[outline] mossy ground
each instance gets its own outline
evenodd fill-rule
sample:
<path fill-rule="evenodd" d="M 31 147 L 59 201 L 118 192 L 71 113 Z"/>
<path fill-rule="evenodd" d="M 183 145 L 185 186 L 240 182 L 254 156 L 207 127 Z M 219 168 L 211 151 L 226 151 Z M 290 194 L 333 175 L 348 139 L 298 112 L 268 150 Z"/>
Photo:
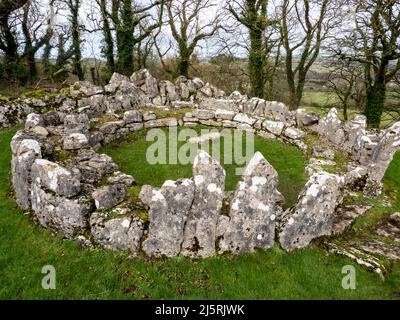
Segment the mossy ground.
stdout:
<path fill-rule="evenodd" d="M 10 192 L 9 184 L 11 155 L 9 144 L 16 129 L 11 129 L 0 133 L 0 216 L 0 299 L 197 299 L 370 299 L 399 299 L 400 283 L 400 265 L 396 264 L 384 282 L 376 275 L 367 271 L 345 258 L 328 254 L 323 249 L 311 248 L 287 254 L 276 246 L 270 251 L 262 251 L 230 259 L 223 257 L 194 261 L 181 257 L 155 260 L 142 257 L 131 259 L 127 253 L 116 253 L 100 249 L 86 250 L 79 247 L 74 241 L 66 240 L 34 225 L 29 217 L 18 210 Z M 44 265 L 53 265 L 57 273 L 57 290 L 44 290 L 41 285 L 42 277 L 41 270 Z M 357 273 L 357 290 L 344 290 L 341 285 L 343 275 L 341 271 L 344 265 L 354 265 Z M 397 169 L 400 164 L 400 158 L 398 156 L 389 171 Z"/>

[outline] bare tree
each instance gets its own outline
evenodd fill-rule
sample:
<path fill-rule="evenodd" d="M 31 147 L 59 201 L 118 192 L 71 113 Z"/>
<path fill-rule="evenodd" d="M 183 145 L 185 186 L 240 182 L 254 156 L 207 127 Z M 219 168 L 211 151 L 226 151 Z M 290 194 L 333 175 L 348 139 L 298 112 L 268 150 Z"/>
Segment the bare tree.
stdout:
<path fill-rule="evenodd" d="M 285 50 L 285 65 L 287 82 L 289 90 L 289 105 L 291 109 L 296 109 L 300 105 L 306 80 L 307 74 L 312 66 L 316 61 L 320 53 L 321 47 L 323 43 L 331 34 L 332 30 L 340 25 L 342 14 L 342 1 L 326 0 L 301 0 L 297 1 L 283 0 L 281 8 L 281 34 L 283 46 Z"/>
<path fill-rule="evenodd" d="M 107 60 L 107 65 L 111 73 L 115 71 L 129 76 L 134 70 L 134 56 L 135 48 L 141 46 L 141 42 L 150 37 L 154 30 L 160 27 L 162 21 L 162 17 L 164 5 L 164 0 L 151 1 L 148 3 L 139 5 L 130 0 L 96 0 L 99 7 L 102 20 L 100 30 L 102 30 L 104 37 L 104 44 L 103 53 Z M 152 13 L 153 8 L 158 10 L 157 14 Z"/>
<path fill-rule="evenodd" d="M 397 0 L 353 0 L 355 24 L 354 30 L 350 30 L 349 36 L 343 41 L 342 48 L 340 55 L 343 59 L 348 59 L 360 63 L 364 69 L 366 94 L 366 100 L 364 112 L 368 120 L 368 124 L 373 127 L 379 127 L 385 105 L 387 89 L 387 84 L 393 79 L 400 68 L 400 2 Z"/>
<path fill-rule="evenodd" d="M 270 63 L 271 54 L 274 47 L 279 46 L 279 40 L 276 36 L 278 21 L 274 14 L 271 15 L 270 10 L 273 11 L 269 4 L 269 0 L 236 0 L 228 2 L 228 10 L 237 21 L 246 28 L 249 36 L 250 44 L 248 48 L 249 56 L 249 73 L 251 88 L 251 96 L 265 98 L 265 85 L 269 81 L 268 91 L 269 95 L 272 91 L 274 74 L 276 68 L 276 63 Z M 276 51 L 278 60 L 280 50 Z M 271 60 L 276 62 L 276 59 Z"/>
<path fill-rule="evenodd" d="M 30 79 L 37 77 L 37 70 L 35 58 L 36 54 L 45 44 L 49 42 L 53 34 L 54 20 L 54 0 L 50 0 L 48 14 L 43 15 L 40 11 L 40 4 L 36 1 L 28 1 L 23 8 L 23 16 L 21 25 L 24 37 L 24 50 L 22 56 L 29 68 Z M 42 33 L 43 26 L 46 22 L 47 26 L 46 30 Z"/>
<path fill-rule="evenodd" d="M 204 11 L 208 10 L 210 12 L 214 7 L 217 11 L 217 4 L 210 0 L 167 0 L 166 5 L 168 20 L 168 24 L 171 30 L 172 35 L 177 45 L 179 54 L 178 61 L 177 74 L 188 77 L 191 57 L 199 43 L 216 35 L 221 26 L 221 21 L 222 17 L 220 12 L 216 12 L 212 18 L 205 21 L 201 18 Z"/>
<path fill-rule="evenodd" d="M 327 85 L 331 88 L 340 101 L 343 109 L 343 116 L 345 120 L 348 120 L 348 111 L 350 107 L 360 107 L 365 99 L 365 92 L 363 84 L 363 70 L 359 64 L 346 60 L 338 59 L 335 55 L 327 66 L 330 70 L 327 81 Z"/>

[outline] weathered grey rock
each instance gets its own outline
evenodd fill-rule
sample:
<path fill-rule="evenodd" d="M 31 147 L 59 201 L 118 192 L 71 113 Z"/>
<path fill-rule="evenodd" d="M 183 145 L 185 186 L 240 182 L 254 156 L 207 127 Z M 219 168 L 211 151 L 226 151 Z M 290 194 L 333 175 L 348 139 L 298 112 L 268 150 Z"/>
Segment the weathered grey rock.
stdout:
<path fill-rule="evenodd" d="M 124 201 L 128 193 L 126 185 L 120 183 L 118 184 L 109 185 L 96 189 L 92 194 L 92 198 L 94 199 L 97 210 L 110 209 Z"/>
<path fill-rule="evenodd" d="M 101 87 L 93 85 L 91 82 L 85 81 L 79 81 L 70 86 L 70 91 L 72 92 L 77 91 L 77 92 L 82 94 L 85 96 L 89 96 L 101 94 L 103 93 L 103 91 Z"/>
<path fill-rule="evenodd" d="M 297 126 L 300 127 L 306 127 L 318 124 L 319 120 L 319 116 L 314 113 L 308 113 L 304 110 L 306 109 L 297 109 L 296 112 L 296 118 Z"/>
<path fill-rule="evenodd" d="M 318 146 L 314 146 L 312 150 L 312 152 L 313 156 L 317 158 L 321 158 L 329 160 L 334 160 L 335 156 L 335 154 L 333 150 L 326 148 L 325 148 Z"/>
<path fill-rule="evenodd" d="M 234 116 L 235 116 L 235 112 L 227 110 L 217 109 L 215 113 L 215 117 L 216 119 L 229 120 L 233 120 Z"/>
<path fill-rule="evenodd" d="M 112 176 L 108 177 L 107 181 L 111 184 L 123 184 L 129 187 L 135 184 L 135 178 L 130 175 L 128 175 L 119 171 L 115 171 Z"/>
<path fill-rule="evenodd" d="M 206 98 L 202 98 L 199 102 L 199 108 L 201 109 L 216 110 L 222 110 L 233 111 L 237 112 L 241 111 L 238 106 L 238 102 L 234 100 L 224 99 L 208 98 L 210 97 Z"/>
<path fill-rule="evenodd" d="M 144 125 L 145 128 L 150 128 L 169 127 L 174 127 L 178 126 L 178 122 L 176 118 L 164 118 L 160 119 L 147 121 Z"/>
<path fill-rule="evenodd" d="M 80 172 L 72 172 L 61 166 L 56 163 L 43 159 L 36 159 L 32 166 L 31 175 L 32 180 L 42 188 L 53 192 L 60 196 L 67 197 L 72 197 L 76 195 L 80 192 L 81 188 L 80 183 Z"/>
<path fill-rule="evenodd" d="M 130 81 L 136 86 L 142 89 L 150 99 L 158 96 L 159 94 L 158 82 L 156 78 L 152 76 L 148 70 L 146 69 L 142 69 L 132 74 Z"/>
<path fill-rule="evenodd" d="M 179 76 L 176 81 L 175 83 L 177 95 L 178 94 L 182 100 L 186 100 L 189 99 L 190 95 L 190 90 L 187 84 L 188 83 L 188 79 L 187 78 L 183 76 Z"/>
<path fill-rule="evenodd" d="M 341 146 L 345 139 L 345 133 L 342 126 L 342 123 L 338 117 L 338 112 L 336 108 L 332 108 L 329 112 L 327 116 L 321 119 L 316 127 L 316 130 L 319 134 L 335 144 L 336 145 Z"/>
<path fill-rule="evenodd" d="M 232 201 L 229 214 L 230 220 L 226 231 L 220 244 L 220 252 L 230 251 L 235 254 L 252 252 L 257 248 L 269 249 L 273 246 L 275 235 L 275 221 L 283 212 L 280 205 L 283 201 L 283 197 L 278 190 L 279 181 L 277 172 L 268 162 L 261 153 L 256 152 L 247 167 L 240 182 L 239 182 Z"/>
<path fill-rule="evenodd" d="M 193 201 L 184 231 L 184 240 L 181 253 L 185 256 L 194 257 L 212 257 L 215 253 L 216 229 L 224 195 L 225 179 L 225 171 L 217 161 L 213 159 L 204 151 L 199 151 L 195 159 L 193 167 L 193 174 L 195 185 L 195 193 Z"/>
<path fill-rule="evenodd" d="M 83 148 L 86 148 L 90 146 L 89 140 L 87 136 L 81 133 L 72 133 L 63 138 L 63 148 L 66 150 L 75 150 Z"/>
<path fill-rule="evenodd" d="M 125 124 L 125 122 L 123 121 L 115 121 L 111 122 L 108 122 L 102 125 L 98 130 L 104 134 L 111 134 L 115 133 L 118 129 L 122 128 Z"/>
<path fill-rule="evenodd" d="M 183 240 L 184 228 L 194 196 L 194 184 L 192 180 L 185 179 L 176 181 L 166 181 L 160 189 L 156 189 L 149 186 L 143 186 L 139 196 L 142 201 L 150 207 L 149 214 L 150 225 L 148 238 L 143 242 L 143 250 L 150 256 L 160 257 L 161 256 L 173 257 L 179 254 Z"/>
<path fill-rule="evenodd" d="M 267 120 L 262 123 L 262 126 L 270 132 L 278 136 L 281 135 L 284 128 L 284 124 L 285 123 L 277 121 L 279 122 Z"/>
<path fill-rule="evenodd" d="M 188 140 L 188 143 L 191 144 L 201 144 L 207 141 L 211 141 L 213 140 L 220 139 L 221 138 L 221 134 L 218 132 L 211 132 L 202 135 L 198 137 L 193 137 Z"/>
<path fill-rule="evenodd" d="M 131 111 L 127 111 L 124 113 L 123 120 L 124 120 L 126 124 L 135 123 L 139 123 L 143 121 L 143 115 L 140 111 L 134 110 L 129 110 Z"/>
<path fill-rule="evenodd" d="M 40 137 L 44 137 L 44 138 L 48 136 L 49 134 L 48 130 L 45 128 L 41 126 L 37 126 L 33 128 L 32 127 L 31 132 L 35 135 Z"/>
<path fill-rule="evenodd" d="M 41 115 L 34 113 L 30 113 L 29 115 L 28 113 L 25 123 L 25 129 L 28 130 L 33 128 L 37 126 L 42 126 L 43 128 L 44 124 L 45 126 L 43 118 Z"/>
<path fill-rule="evenodd" d="M 32 209 L 35 213 L 40 223 L 44 227 L 48 227 L 53 228 L 61 232 L 65 236 L 69 238 L 84 231 L 88 225 L 88 216 L 91 209 L 90 202 L 85 198 L 73 200 L 57 196 L 41 188 L 40 184 L 34 181 L 32 185 Z"/>
<path fill-rule="evenodd" d="M 376 196 L 381 193 L 382 185 L 382 180 L 387 169 L 395 154 L 400 148 L 400 122 L 396 122 L 396 123 L 386 130 L 381 140 L 378 144 L 374 150 L 371 158 L 369 167 L 368 172 L 368 178 L 365 189 L 365 193 L 371 196 Z"/>
<path fill-rule="evenodd" d="M 283 134 L 287 137 L 294 140 L 300 139 L 304 137 L 305 135 L 305 134 L 302 130 L 292 127 L 288 127 L 290 128 L 286 128 Z"/>
<path fill-rule="evenodd" d="M 280 225 L 280 230 L 279 237 L 281 246 L 286 250 L 289 251 L 306 247 L 313 239 L 322 236 L 331 234 L 335 216 L 335 210 L 340 202 L 343 179 L 336 175 L 321 172 L 314 175 L 310 178 L 300 196 L 297 205 L 293 208 L 289 209 L 285 214 Z"/>
<path fill-rule="evenodd" d="M 81 181 L 84 183 L 93 184 L 99 181 L 106 175 L 112 174 L 114 171 L 118 170 L 118 166 L 112 161 L 111 157 L 103 154 L 101 156 L 93 151 L 88 151 L 90 152 L 81 153 L 75 161 L 78 162 L 76 166 L 79 170 L 81 174 Z"/>
<path fill-rule="evenodd" d="M 290 112 L 288 108 L 284 103 L 273 101 L 266 101 L 265 105 L 264 114 L 265 117 L 269 117 L 275 120 L 285 122 L 289 119 Z"/>
<path fill-rule="evenodd" d="M 211 110 L 201 109 L 197 109 L 193 110 L 193 116 L 199 119 L 204 120 L 213 119 L 215 116 L 215 111 Z"/>
<path fill-rule="evenodd" d="M 98 213 L 93 213 L 90 219 L 91 231 L 94 241 L 106 249 L 115 250 L 129 250 L 134 254 L 138 253 L 140 246 L 140 240 L 143 235 L 144 223 L 139 217 L 129 217 L 108 219 L 106 214 Z"/>
<path fill-rule="evenodd" d="M 156 114 L 152 112 L 145 112 L 143 115 L 143 121 L 145 121 L 156 120 L 157 118 Z"/>
<path fill-rule="evenodd" d="M 119 87 L 124 85 L 124 83 L 128 83 L 129 82 L 129 78 L 123 75 L 117 73 L 113 73 L 113 74 L 108 84 L 108 85 L 105 86 L 105 91 L 109 93 L 115 93 L 119 88 Z"/>
<path fill-rule="evenodd" d="M 389 239 L 398 243 L 400 243 L 400 213 L 394 213 L 385 221 L 379 224 L 375 229 L 374 232 L 380 236 L 385 237 Z"/>
<path fill-rule="evenodd" d="M 166 80 L 164 81 L 160 81 L 159 85 L 161 100 L 162 104 L 166 105 L 167 104 L 180 100 L 180 98 L 176 91 L 175 85 L 171 82 Z"/>
<path fill-rule="evenodd" d="M 13 139 L 11 146 L 12 146 L 12 181 L 18 206 L 24 210 L 30 209 L 31 197 L 30 191 L 31 181 L 31 168 L 36 159 L 42 157 L 41 146 L 36 140 L 28 139 L 18 140 L 18 133 Z"/>
<path fill-rule="evenodd" d="M 341 207 L 337 208 L 331 230 L 331 235 L 337 235 L 341 234 L 348 228 L 352 225 L 356 218 L 365 214 L 368 210 L 372 208 L 372 206 L 367 204 L 359 203 L 348 205 Z"/>
<path fill-rule="evenodd" d="M 234 121 L 245 124 L 252 126 L 256 121 L 257 120 L 251 117 L 246 114 L 242 113 L 237 113 L 239 114 L 236 114 L 233 120 Z"/>

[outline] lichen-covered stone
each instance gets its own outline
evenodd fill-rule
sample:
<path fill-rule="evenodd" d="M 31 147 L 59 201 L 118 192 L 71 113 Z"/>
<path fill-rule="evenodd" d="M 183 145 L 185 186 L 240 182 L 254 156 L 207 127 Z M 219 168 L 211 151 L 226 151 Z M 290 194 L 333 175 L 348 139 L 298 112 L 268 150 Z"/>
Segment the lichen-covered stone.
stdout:
<path fill-rule="evenodd" d="M 71 237 L 78 233 L 82 232 L 88 227 L 88 216 L 91 209 L 90 202 L 85 198 L 73 200 L 55 195 L 43 189 L 38 182 L 34 181 L 32 187 L 32 209 L 35 213 L 40 223 L 44 227 L 48 227 L 53 228 L 61 232 L 65 237 Z"/>
<path fill-rule="evenodd" d="M 342 177 L 324 172 L 320 172 L 311 176 L 300 196 L 297 205 L 290 209 L 285 213 L 280 225 L 279 239 L 281 245 L 285 250 L 289 251 L 306 247 L 314 239 L 321 236 L 331 234 L 333 224 L 335 216 L 335 210 L 340 202 L 343 181 Z"/>
<path fill-rule="evenodd" d="M 279 181 L 277 172 L 268 162 L 261 153 L 257 152 L 250 161 L 244 173 L 241 181 L 239 182 L 232 200 L 229 214 L 230 220 L 228 224 L 227 229 L 220 244 L 220 252 L 230 251 L 235 254 L 239 254 L 254 251 L 255 248 L 269 249 L 274 245 L 276 219 L 281 216 L 282 212 L 280 205 L 283 201 L 283 197 L 278 190 Z"/>
<path fill-rule="evenodd" d="M 372 155 L 370 161 L 368 172 L 368 178 L 365 189 L 365 193 L 371 196 L 376 196 L 381 193 L 382 185 L 382 180 L 386 171 L 390 164 L 397 150 L 400 150 L 400 122 L 396 122 L 396 123 L 386 130 L 381 140 L 374 150 Z"/>
<path fill-rule="evenodd" d="M 96 189 L 92 194 L 92 198 L 94 199 L 97 210 L 110 209 L 115 206 L 124 201 L 127 195 L 127 189 L 126 185 L 120 183 L 118 184 L 109 185 Z"/>
<path fill-rule="evenodd" d="M 139 217 L 127 217 L 108 219 L 106 214 L 98 213 L 93 213 L 90 219 L 91 232 L 93 237 L 93 240 L 104 248 L 116 251 L 119 250 L 128 250 L 135 254 L 140 250 L 140 241 L 143 235 L 144 223 Z"/>
<path fill-rule="evenodd" d="M 216 229 L 224 195 L 225 179 L 225 171 L 218 162 L 210 157 L 210 155 L 203 151 L 199 151 L 195 159 L 193 167 L 193 177 L 195 185 L 195 193 L 193 201 L 184 231 L 184 241 L 182 247 L 182 255 L 192 257 L 210 257 L 215 255 Z"/>
<path fill-rule="evenodd" d="M 31 180 L 31 171 L 32 165 L 35 161 L 37 159 L 42 157 L 41 147 L 38 141 L 31 139 L 18 140 L 19 135 L 17 134 L 13 139 L 11 146 L 12 146 L 12 181 L 18 206 L 22 209 L 26 210 L 30 208 L 30 202 L 31 196 L 30 192 Z"/>
<path fill-rule="evenodd" d="M 61 166 L 56 163 L 43 159 L 36 159 L 32 166 L 31 175 L 32 180 L 43 188 L 53 192 L 60 196 L 69 197 L 75 196 L 79 193 L 81 189 L 79 172 L 72 172 Z"/>
<path fill-rule="evenodd" d="M 63 142 L 63 148 L 66 150 L 76 150 L 89 147 L 90 145 L 89 140 L 87 136 L 81 133 L 72 133 L 64 137 Z"/>
<path fill-rule="evenodd" d="M 184 228 L 194 196 L 194 184 L 192 180 L 185 179 L 176 181 L 166 181 L 160 189 L 153 188 L 149 186 L 143 186 L 139 197 L 150 208 L 149 213 L 149 218 L 150 222 L 148 238 L 143 242 L 143 250 L 150 256 L 160 257 L 161 256 L 173 257 L 179 254 L 183 240 Z"/>

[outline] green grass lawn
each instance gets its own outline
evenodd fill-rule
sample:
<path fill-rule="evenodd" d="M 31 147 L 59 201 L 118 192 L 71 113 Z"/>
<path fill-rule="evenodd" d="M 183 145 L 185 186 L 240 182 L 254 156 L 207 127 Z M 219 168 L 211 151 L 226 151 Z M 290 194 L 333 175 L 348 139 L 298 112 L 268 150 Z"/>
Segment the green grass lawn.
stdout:
<path fill-rule="evenodd" d="M 149 146 L 155 143 L 152 141 L 146 141 L 147 130 L 129 134 L 126 138 L 101 149 L 100 153 L 105 153 L 111 156 L 123 172 L 133 175 L 136 179 L 138 185 L 149 184 L 153 186 L 160 187 L 167 180 L 176 180 L 180 178 L 188 178 L 192 177 L 192 164 L 194 159 L 195 153 L 191 153 L 191 163 L 185 165 L 167 164 L 158 164 L 152 165 L 147 162 L 146 157 L 146 152 Z M 259 150 L 277 171 L 279 175 L 280 183 L 279 189 L 285 197 L 286 201 L 286 206 L 292 206 L 296 201 L 299 193 L 307 181 L 304 171 L 307 164 L 302 152 L 296 147 L 284 144 L 274 140 L 267 140 L 259 137 L 255 137 L 254 142 L 254 152 Z M 227 173 L 226 184 L 226 190 L 234 190 L 238 181 L 240 180 L 240 175 L 236 174 L 237 163 L 225 164 L 224 149 L 224 138 L 220 141 L 221 151 L 216 155 L 220 155 L 220 161 Z M 246 149 L 245 143 L 246 138 L 243 133 L 242 140 L 243 155 Z M 199 126 L 194 128 L 199 134 L 204 127 Z M 178 148 L 186 143 L 183 141 L 178 143 Z M 163 129 L 168 137 L 169 132 L 168 129 Z M 167 152 L 169 149 L 169 144 L 167 139 Z M 213 147 L 210 142 L 209 151 Z M 241 168 L 246 166 L 240 163 Z M 180 133 L 182 129 L 178 129 L 178 134 Z M 167 153 L 167 159 L 169 159 L 169 153 Z M 232 153 L 232 159 L 234 159 L 233 151 Z"/>
<path fill-rule="evenodd" d="M 99 249 L 86 250 L 79 247 L 74 241 L 66 240 L 34 225 L 29 217 L 18 210 L 9 190 L 10 163 L 11 155 L 9 144 L 16 129 L 0 132 L 0 233 L 0 299 L 7 299 L 201 299 L 361 299 L 399 299 L 400 283 L 400 267 L 396 264 L 384 282 L 376 275 L 367 271 L 345 258 L 328 254 L 320 249 L 312 248 L 288 254 L 277 247 L 268 251 L 261 251 L 235 258 L 218 257 L 204 260 L 192 261 L 182 257 L 166 260 L 152 260 L 144 257 L 132 258 L 126 253 L 115 253 Z M 353 264 L 357 271 L 357 289 L 348 291 L 341 288 L 342 274 L 342 266 Z M 41 268 L 46 265 L 54 265 L 57 273 L 57 288 L 53 290 L 44 290 L 41 286 Z"/>

